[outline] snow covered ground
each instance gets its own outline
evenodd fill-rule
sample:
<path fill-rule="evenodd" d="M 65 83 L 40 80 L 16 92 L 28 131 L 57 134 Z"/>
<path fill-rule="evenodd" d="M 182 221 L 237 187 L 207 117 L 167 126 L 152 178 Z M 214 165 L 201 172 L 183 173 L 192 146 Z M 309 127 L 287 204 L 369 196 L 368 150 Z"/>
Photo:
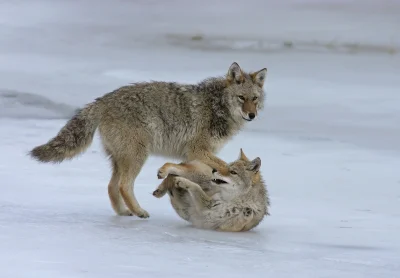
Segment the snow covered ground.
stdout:
<path fill-rule="evenodd" d="M 367 1 L 319 1 L 315 0 L 265 1 L 167 1 L 36 1 L 0 1 L 0 277 L 144 277 L 265 277 L 396 277 L 400 275 L 400 87 L 400 6 L 395 0 Z M 155 199 L 151 194 L 158 184 L 155 170 L 170 158 L 150 157 L 137 180 L 135 191 L 140 203 L 152 215 L 148 220 L 115 216 L 108 201 L 107 188 L 110 172 L 97 137 L 85 155 L 60 165 L 40 165 L 25 155 L 30 149 L 54 136 L 76 108 L 113 89 L 129 82 L 153 79 L 195 82 L 207 76 L 224 74 L 234 60 L 247 70 L 257 70 L 267 66 L 269 71 L 266 86 L 268 99 L 265 111 L 221 151 L 220 156 L 227 161 L 235 160 L 242 146 L 249 157 L 261 156 L 262 168 L 272 200 L 271 215 L 255 230 L 245 233 L 221 233 L 195 229 L 176 216 L 167 199 Z"/>

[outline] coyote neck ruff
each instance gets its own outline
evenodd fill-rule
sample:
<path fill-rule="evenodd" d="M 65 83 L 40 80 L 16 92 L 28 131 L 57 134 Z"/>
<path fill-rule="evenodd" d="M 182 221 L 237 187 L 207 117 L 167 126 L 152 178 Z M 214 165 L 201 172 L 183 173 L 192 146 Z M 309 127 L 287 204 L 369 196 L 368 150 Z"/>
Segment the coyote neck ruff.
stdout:
<path fill-rule="evenodd" d="M 266 69 L 251 73 L 244 72 L 236 62 L 230 66 L 226 77 L 209 78 L 195 85 L 189 85 L 170 82 L 143 82 L 121 87 L 88 104 L 71 119 L 66 124 L 55 137 L 45 144 L 34 148 L 30 153 L 32 157 L 42 162 L 51 162 L 58 163 L 76 156 L 86 150 L 92 142 L 95 131 L 98 127 L 103 146 L 111 161 L 113 172 L 108 188 L 111 204 L 118 215 L 136 215 L 140 217 L 149 217 L 148 213 L 140 207 L 133 193 L 133 184 L 142 167 L 150 154 L 155 154 L 187 160 L 197 159 L 217 169 L 226 168 L 226 163 L 214 155 L 234 134 L 241 129 L 246 122 L 255 119 L 259 110 L 263 109 L 264 94 L 263 87 L 266 74 Z"/>

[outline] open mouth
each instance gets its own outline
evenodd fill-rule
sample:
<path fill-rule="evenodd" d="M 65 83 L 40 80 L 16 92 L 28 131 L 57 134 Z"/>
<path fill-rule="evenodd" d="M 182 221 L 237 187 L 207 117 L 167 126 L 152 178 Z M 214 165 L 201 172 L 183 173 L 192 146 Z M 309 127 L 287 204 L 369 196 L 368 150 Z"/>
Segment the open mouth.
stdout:
<path fill-rule="evenodd" d="M 247 121 L 252 121 L 252 119 L 248 119 L 242 116 L 243 119 Z"/>
<path fill-rule="evenodd" d="M 223 180 L 219 179 L 214 179 L 211 181 L 217 184 L 227 184 L 227 182 Z"/>

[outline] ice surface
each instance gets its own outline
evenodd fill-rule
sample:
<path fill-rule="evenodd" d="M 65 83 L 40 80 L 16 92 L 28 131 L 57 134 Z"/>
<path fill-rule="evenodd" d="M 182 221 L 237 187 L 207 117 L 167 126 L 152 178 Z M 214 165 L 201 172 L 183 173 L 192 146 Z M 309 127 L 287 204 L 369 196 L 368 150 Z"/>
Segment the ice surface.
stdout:
<path fill-rule="evenodd" d="M 127 1 L 33 1 L 22 0 L 0 2 L 0 277 L 158 277 L 352 277 L 396 277 L 400 275 L 400 96 L 399 21 L 400 5 L 395 0 L 373 1 L 319 1 L 315 0 L 265 1 Z M 226 161 L 235 160 L 241 146 L 249 157 L 261 156 L 263 176 L 267 182 L 272 201 L 271 214 L 259 227 L 248 233 L 221 233 L 194 229 L 175 214 L 167 198 L 157 199 L 150 194 L 160 182 L 156 177 L 156 169 L 171 158 L 150 157 L 137 180 L 135 190 L 138 200 L 151 216 L 148 220 L 115 216 L 109 204 L 107 189 L 110 171 L 97 136 L 87 152 L 75 160 L 58 165 L 40 165 L 26 156 L 29 150 L 54 136 L 76 109 L 99 96 L 129 82 L 154 79 L 195 82 L 207 76 L 224 74 L 233 60 L 249 71 L 269 67 L 266 89 L 268 94 L 266 110 L 218 154 Z"/>

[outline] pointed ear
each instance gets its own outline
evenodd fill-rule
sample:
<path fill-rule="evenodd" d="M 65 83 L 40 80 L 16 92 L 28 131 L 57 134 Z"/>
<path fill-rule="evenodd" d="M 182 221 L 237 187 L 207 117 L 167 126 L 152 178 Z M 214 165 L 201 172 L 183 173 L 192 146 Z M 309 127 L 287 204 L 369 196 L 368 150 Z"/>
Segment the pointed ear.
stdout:
<path fill-rule="evenodd" d="M 240 151 L 239 160 L 240 160 L 248 162 L 249 160 L 244 153 L 241 147 Z"/>
<path fill-rule="evenodd" d="M 241 84 L 244 79 L 241 68 L 240 67 L 235 61 L 230 67 L 227 74 L 227 80 L 230 84 L 231 83 L 235 82 L 237 84 Z"/>
<path fill-rule="evenodd" d="M 248 165 L 247 170 L 252 171 L 256 173 L 258 172 L 261 166 L 261 159 L 258 157 L 256 158 L 250 162 L 249 167 Z"/>
<path fill-rule="evenodd" d="M 265 68 L 257 72 L 251 74 L 251 76 L 254 82 L 261 87 L 263 87 L 267 72 L 267 69 Z"/>

